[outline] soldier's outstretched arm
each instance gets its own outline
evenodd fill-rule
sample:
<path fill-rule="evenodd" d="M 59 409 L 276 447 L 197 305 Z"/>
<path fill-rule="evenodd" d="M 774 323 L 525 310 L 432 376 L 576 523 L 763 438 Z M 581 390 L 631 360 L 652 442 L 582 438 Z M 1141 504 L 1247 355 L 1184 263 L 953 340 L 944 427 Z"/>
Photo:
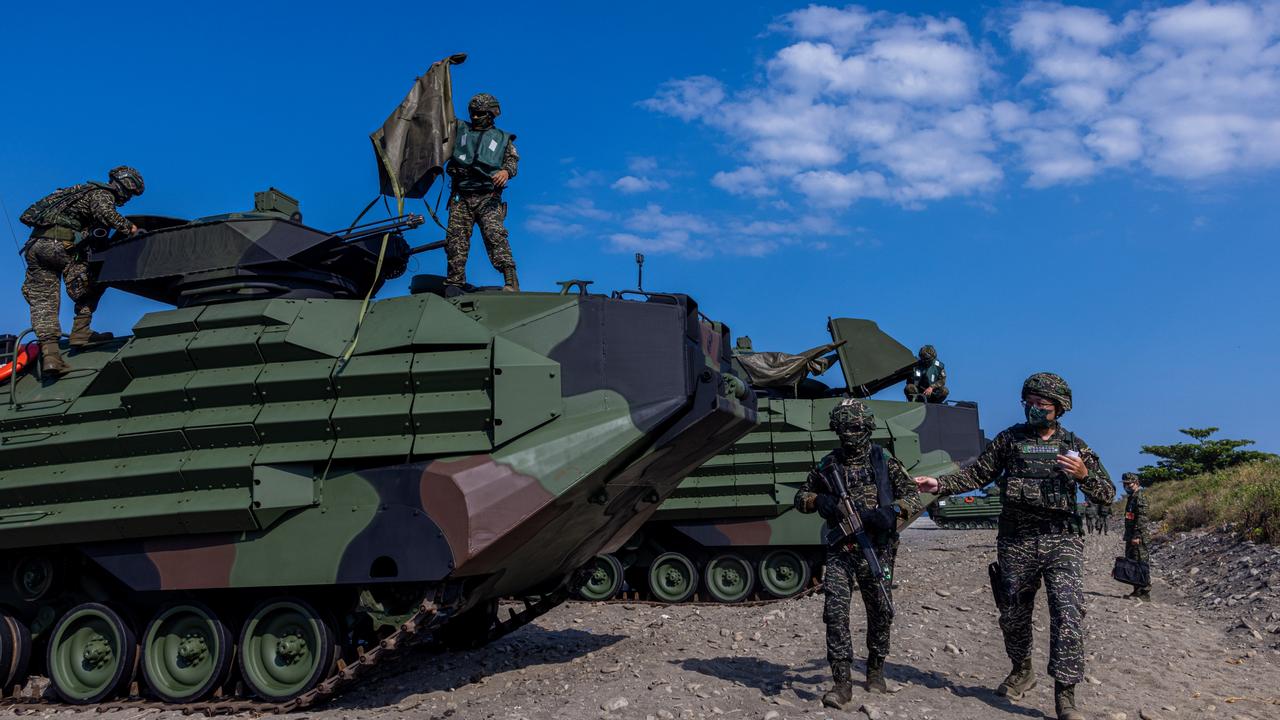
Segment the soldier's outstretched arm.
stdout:
<path fill-rule="evenodd" d="M 955 494 L 965 492 L 983 487 L 997 478 L 1004 466 L 1005 453 L 1012 444 L 1012 436 L 1007 430 L 1002 432 L 988 445 L 974 462 L 956 473 L 937 478 L 937 494 Z M 918 487 L 926 488 L 919 477 L 916 482 Z"/>
<path fill-rule="evenodd" d="M 135 225 L 117 211 L 113 195 L 109 190 L 100 189 L 90 192 L 86 200 L 87 204 L 95 220 L 103 226 L 115 229 L 124 233 L 130 233 L 136 230 Z"/>

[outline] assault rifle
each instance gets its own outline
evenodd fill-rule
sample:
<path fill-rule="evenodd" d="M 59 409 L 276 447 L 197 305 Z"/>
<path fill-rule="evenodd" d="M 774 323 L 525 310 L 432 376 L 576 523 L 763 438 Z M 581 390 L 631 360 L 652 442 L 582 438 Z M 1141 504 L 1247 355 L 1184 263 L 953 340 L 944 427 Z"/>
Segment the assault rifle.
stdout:
<path fill-rule="evenodd" d="M 889 618 L 893 618 L 895 614 L 887 583 L 891 581 L 881 566 L 867 533 L 862 523 L 860 515 L 849 494 L 844 469 L 839 463 L 834 463 L 832 467 L 834 471 L 829 478 L 836 493 L 842 518 L 838 524 L 840 535 L 834 545 L 846 542 L 852 537 L 859 546 L 888 610 Z"/>

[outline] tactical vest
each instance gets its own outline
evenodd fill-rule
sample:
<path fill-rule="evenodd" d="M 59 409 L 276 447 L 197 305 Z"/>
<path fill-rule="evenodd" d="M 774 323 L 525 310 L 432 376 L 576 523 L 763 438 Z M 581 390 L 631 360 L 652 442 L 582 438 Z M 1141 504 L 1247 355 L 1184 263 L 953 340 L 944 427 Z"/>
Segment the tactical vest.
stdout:
<path fill-rule="evenodd" d="M 922 389 L 936 384 L 941 375 L 942 363 L 937 360 L 933 360 L 926 368 L 922 369 L 918 363 L 912 367 L 912 374 L 911 383 Z"/>
<path fill-rule="evenodd" d="M 1017 439 L 1013 444 L 1014 456 L 1006 466 L 1001 495 L 1002 504 L 1019 505 L 1057 511 L 1074 515 L 1076 511 L 1077 482 L 1066 474 L 1056 462 L 1057 455 L 1068 450 L 1079 450 L 1079 444 L 1073 433 L 1065 432 L 1063 439 L 1045 441 L 1036 436 Z"/>
<path fill-rule="evenodd" d="M 478 130 L 472 129 L 469 123 L 458 122 L 458 133 L 450 162 L 455 191 L 490 191 L 494 189 L 491 176 L 501 169 L 507 149 L 515 136 L 495 127 Z"/>
<path fill-rule="evenodd" d="M 883 449 L 879 446 L 873 444 L 868 456 L 877 490 L 877 507 L 890 507 L 894 501 L 892 484 L 889 476 L 887 460 Z M 840 529 L 827 522 L 826 541 L 828 545 L 840 539 Z M 824 469 L 824 473 L 836 472 L 834 466 L 838 462 L 833 462 Z M 835 488 L 833 479 L 827 479 L 828 490 Z M 888 537 L 896 537 L 897 533 L 895 529 Z"/>
<path fill-rule="evenodd" d="M 110 186 L 99 182 L 91 181 L 57 190 L 35 202 L 22 213 L 19 220 L 24 224 L 35 229 L 54 228 L 61 228 L 75 234 L 81 234 L 87 229 L 81 219 L 74 213 L 65 212 L 77 199 L 96 189 L 110 190 Z"/>

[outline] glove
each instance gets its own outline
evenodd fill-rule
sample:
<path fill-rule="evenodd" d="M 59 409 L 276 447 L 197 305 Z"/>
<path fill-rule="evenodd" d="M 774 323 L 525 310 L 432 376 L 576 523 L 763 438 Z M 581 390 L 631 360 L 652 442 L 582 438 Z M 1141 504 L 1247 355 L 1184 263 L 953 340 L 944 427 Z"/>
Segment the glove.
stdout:
<path fill-rule="evenodd" d="M 860 511 L 860 518 L 865 528 L 869 531 L 878 534 L 886 534 L 896 527 L 896 513 L 892 507 L 881 507 L 876 509 Z"/>
<path fill-rule="evenodd" d="M 818 514 L 823 518 L 833 523 L 837 522 L 842 519 L 843 515 L 840 508 L 838 499 L 832 495 L 823 493 L 817 495 L 816 506 Z"/>

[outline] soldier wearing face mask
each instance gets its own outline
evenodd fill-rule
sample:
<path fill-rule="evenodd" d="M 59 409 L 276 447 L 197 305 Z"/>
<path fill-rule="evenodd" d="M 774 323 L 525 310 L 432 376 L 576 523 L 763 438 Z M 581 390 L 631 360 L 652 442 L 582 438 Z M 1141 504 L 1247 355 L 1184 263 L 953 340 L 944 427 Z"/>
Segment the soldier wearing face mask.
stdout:
<path fill-rule="evenodd" d="M 1050 655 L 1048 673 L 1055 678 L 1055 705 L 1059 720 L 1082 720 L 1073 691 L 1084 675 L 1083 533 L 1076 510 L 1077 489 L 1098 506 L 1113 502 L 1116 490 L 1097 456 L 1082 439 L 1061 426 L 1060 417 L 1072 408 L 1071 390 L 1062 378 L 1052 373 L 1037 373 L 1026 379 L 1021 389 L 1026 421 L 1004 430 L 991 442 L 975 462 L 958 473 L 937 478 L 919 477 L 914 479 L 920 492 L 953 494 L 976 489 L 996 480 L 1001 492 L 1002 505 L 997 542 L 997 562 L 990 569 L 1006 650 L 1013 668 L 996 692 L 1007 697 L 1018 699 L 1037 684 L 1031 663 L 1033 603 L 1042 579 L 1045 585 L 1050 609 Z"/>
<path fill-rule="evenodd" d="M 829 541 L 841 535 L 837 525 L 841 518 L 838 496 L 832 478 L 833 472 L 842 471 L 853 503 L 872 542 L 873 549 L 887 577 L 891 579 L 898 542 L 897 520 L 921 512 L 915 486 L 899 461 L 870 442 L 876 419 L 866 404 L 852 399 L 843 402 L 830 413 L 830 428 L 839 437 L 840 447 L 823 457 L 796 494 L 794 504 L 801 513 L 818 512 L 827 522 Z M 823 696 L 823 705 L 840 709 L 852 702 L 852 644 L 849 617 L 852 588 L 856 582 L 867 614 L 866 641 L 868 650 L 865 689 L 870 692 L 887 692 L 883 666 L 889 650 L 891 615 L 866 558 L 850 541 L 829 547 L 823 576 L 825 600 L 823 619 L 826 625 L 827 653 L 834 679 L 834 688 Z"/>
<path fill-rule="evenodd" d="M 478 225 L 491 263 L 504 277 L 503 291 L 519 292 L 519 285 L 504 223 L 508 207 L 502 199 L 502 191 L 517 173 L 519 157 L 515 147 L 515 135 L 497 128 L 493 122 L 502 111 L 496 97 L 486 93 L 474 95 L 468 105 L 470 122 L 459 121 L 454 151 L 446 169 L 452 181 L 448 206 L 449 217 L 445 243 L 448 270 L 446 285 L 460 286 L 466 283 L 466 266 L 473 228 Z"/>

